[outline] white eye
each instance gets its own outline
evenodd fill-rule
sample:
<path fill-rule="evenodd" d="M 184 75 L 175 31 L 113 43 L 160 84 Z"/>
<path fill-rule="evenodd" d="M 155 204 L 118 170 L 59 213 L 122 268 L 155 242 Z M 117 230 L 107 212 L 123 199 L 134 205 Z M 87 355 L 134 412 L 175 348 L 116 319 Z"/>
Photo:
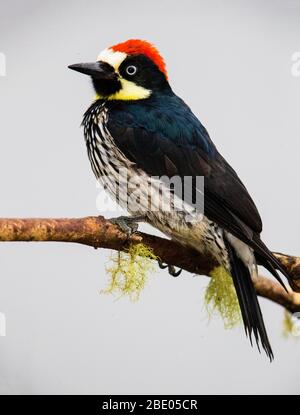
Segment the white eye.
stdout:
<path fill-rule="evenodd" d="M 131 76 L 135 75 L 137 71 L 137 67 L 133 65 L 130 65 L 126 67 L 126 73 Z"/>

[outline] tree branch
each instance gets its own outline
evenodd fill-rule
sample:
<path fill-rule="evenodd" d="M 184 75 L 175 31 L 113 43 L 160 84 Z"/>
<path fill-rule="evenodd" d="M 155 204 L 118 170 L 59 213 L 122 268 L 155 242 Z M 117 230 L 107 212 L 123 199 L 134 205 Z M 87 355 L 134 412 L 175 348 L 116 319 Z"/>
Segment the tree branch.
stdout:
<path fill-rule="evenodd" d="M 114 224 L 102 217 L 84 217 L 86 218 L 38 219 L 24 219 L 4 218 L 0 219 L 0 241 L 5 242 L 27 241 L 46 242 L 46 241 L 79 243 L 97 248 L 106 248 L 119 251 L 127 249 L 130 244 L 144 243 L 153 249 L 154 253 L 164 262 L 178 267 L 195 274 L 208 275 L 217 264 L 213 257 L 201 255 L 196 251 L 182 246 L 170 240 L 143 233 L 136 233 L 129 238 Z M 261 296 L 281 305 L 291 312 L 300 311 L 300 294 L 291 290 L 287 293 L 277 282 L 265 277 L 258 277 L 254 282 L 257 293 Z M 289 273 L 294 282 L 292 287 L 300 292 L 300 258 L 278 253 L 274 253 Z"/>

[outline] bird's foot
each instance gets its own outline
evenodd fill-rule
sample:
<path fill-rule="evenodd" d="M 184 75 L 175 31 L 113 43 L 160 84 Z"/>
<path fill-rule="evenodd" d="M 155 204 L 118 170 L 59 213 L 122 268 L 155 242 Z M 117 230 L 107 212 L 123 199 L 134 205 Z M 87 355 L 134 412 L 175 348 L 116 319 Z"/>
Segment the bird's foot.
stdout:
<path fill-rule="evenodd" d="M 129 237 L 138 230 L 138 222 L 141 222 L 145 220 L 145 216 L 122 216 L 115 218 L 111 218 L 110 221 L 111 222 L 116 225 Z"/>
<path fill-rule="evenodd" d="M 165 269 L 168 268 L 168 271 L 170 275 L 174 277 L 178 277 L 181 274 L 182 270 L 183 269 L 179 269 L 177 272 L 173 265 L 163 264 L 159 259 L 158 264 L 161 269 Z"/>

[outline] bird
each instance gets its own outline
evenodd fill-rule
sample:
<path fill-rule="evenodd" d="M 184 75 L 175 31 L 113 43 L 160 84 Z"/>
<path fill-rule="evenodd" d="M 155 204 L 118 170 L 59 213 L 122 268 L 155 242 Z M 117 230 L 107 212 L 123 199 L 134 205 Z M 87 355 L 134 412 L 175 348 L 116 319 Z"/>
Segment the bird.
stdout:
<path fill-rule="evenodd" d="M 279 272 L 290 281 L 288 273 L 261 239 L 262 221 L 256 206 L 245 186 L 235 171 L 217 150 L 206 129 L 190 108 L 173 90 L 170 84 L 165 61 L 155 46 L 146 40 L 130 39 L 104 49 L 94 62 L 69 65 L 70 69 L 90 76 L 96 96 L 84 115 L 82 122 L 87 151 L 93 172 L 110 194 L 131 215 L 117 218 L 116 223 L 125 231 L 136 231 L 138 222 L 143 221 L 150 224 L 181 245 L 190 247 L 203 254 L 210 254 L 219 265 L 230 274 L 236 291 L 246 334 L 252 345 L 254 336 L 259 351 L 264 350 L 271 362 L 274 357 L 252 278 L 257 275 L 257 264 L 264 266 L 286 289 Z M 178 185 L 172 185 L 172 178 L 177 178 Z M 177 275 L 171 266 L 170 272 Z"/>

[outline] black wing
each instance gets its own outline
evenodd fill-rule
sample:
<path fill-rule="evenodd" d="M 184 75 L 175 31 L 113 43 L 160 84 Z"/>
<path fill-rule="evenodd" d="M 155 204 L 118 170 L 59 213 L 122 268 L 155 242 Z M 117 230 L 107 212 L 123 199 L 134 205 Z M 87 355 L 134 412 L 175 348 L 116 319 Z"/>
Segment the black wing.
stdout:
<path fill-rule="evenodd" d="M 253 248 L 259 261 L 281 282 L 279 275 L 274 268 L 279 269 L 288 279 L 289 277 L 278 261 L 260 239 L 259 235 L 262 229 L 262 224 L 260 216 L 254 203 L 248 192 L 236 173 L 219 153 L 215 150 L 213 158 L 201 146 L 184 142 L 176 142 L 161 135 L 136 126 L 121 126 L 112 122 L 107 124 L 110 132 L 117 145 L 128 159 L 141 169 L 151 176 L 165 176 L 170 177 L 177 175 L 181 177 L 188 176 L 204 176 L 204 188 L 205 192 L 204 213 L 208 218 Z"/>
<path fill-rule="evenodd" d="M 247 236 L 251 236 L 255 233 L 260 233 L 262 229 L 262 223 L 255 205 L 245 187 L 235 172 L 217 151 L 212 158 L 199 146 L 192 145 L 188 143 L 178 143 L 138 127 L 120 127 L 109 123 L 109 130 L 117 145 L 129 160 L 136 164 L 136 166 L 152 176 L 164 176 L 171 177 L 175 175 L 182 177 L 189 176 L 193 177 L 200 176 L 205 176 L 205 215 L 234 234 L 232 226 L 243 229 Z"/>

